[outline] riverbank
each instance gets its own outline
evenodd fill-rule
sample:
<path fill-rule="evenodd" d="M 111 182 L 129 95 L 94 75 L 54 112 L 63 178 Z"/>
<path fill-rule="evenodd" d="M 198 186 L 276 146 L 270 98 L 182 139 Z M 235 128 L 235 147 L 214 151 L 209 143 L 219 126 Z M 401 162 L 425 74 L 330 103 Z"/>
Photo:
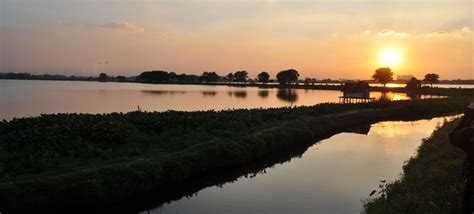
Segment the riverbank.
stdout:
<path fill-rule="evenodd" d="M 403 168 L 403 175 L 401 179 L 389 184 L 378 190 L 376 197 L 368 200 L 364 206 L 364 213 L 461 213 L 461 203 L 464 185 L 464 179 L 462 175 L 463 165 L 465 155 L 460 149 L 456 148 L 450 144 L 448 136 L 452 129 L 456 126 L 460 119 L 447 122 L 439 128 L 428 138 L 424 140 L 415 157 L 411 158 Z"/>
<path fill-rule="evenodd" d="M 469 96 L 444 99 L 356 104 L 323 104 L 310 107 L 197 112 L 163 112 L 159 113 L 133 112 L 125 114 L 108 114 L 104 115 L 72 114 L 46 115 L 35 118 L 16 119 L 9 122 L 2 122 L 0 128 L 0 142 L 4 152 L 1 156 L 2 169 L 0 189 L 1 207 L 5 210 L 51 208 L 59 206 L 77 206 L 114 203 L 154 190 L 180 184 L 195 176 L 214 172 L 217 170 L 249 164 L 279 151 L 312 144 L 313 140 L 334 134 L 354 126 L 389 120 L 418 119 L 457 113 L 461 112 L 470 100 Z"/>

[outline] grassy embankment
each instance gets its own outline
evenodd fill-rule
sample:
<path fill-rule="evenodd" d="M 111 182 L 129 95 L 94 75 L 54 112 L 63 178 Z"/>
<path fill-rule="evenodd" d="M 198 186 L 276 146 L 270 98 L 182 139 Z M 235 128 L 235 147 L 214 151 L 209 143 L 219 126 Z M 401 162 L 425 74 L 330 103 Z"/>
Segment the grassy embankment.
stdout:
<path fill-rule="evenodd" d="M 375 198 L 369 199 L 364 205 L 364 212 L 369 214 L 372 213 L 461 213 L 461 205 L 464 183 L 464 179 L 462 175 L 463 164 L 465 155 L 460 149 L 456 148 L 449 143 L 448 135 L 459 121 L 459 119 L 446 123 L 435 131 L 429 138 L 425 139 L 419 148 L 417 155 L 409 160 L 403 168 L 403 175 L 401 179 L 386 185 L 382 184 Z"/>
<path fill-rule="evenodd" d="M 414 119 L 461 112 L 470 100 L 464 96 L 445 99 L 415 101 L 385 102 L 358 104 L 323 104 L 310 107 L 222 111 L 192 112 L 167 112 L 157 113 L 135 112 L 124 114 L 91 115 L 87 114 L 71 114 L 45 115 L 35 118 L 16 119 L 8 122 L 4 121 L 0 125 L 0 207 L 10 209 L 41 206 L 98 204 L 117 201 L 170 184 L 178 184 L 195 175 L 212 172 L 219 169 L 248 164 L 283 149 L 311 145 L 313 139 L 333 134 L 353 126 L 387 120 Z"/>

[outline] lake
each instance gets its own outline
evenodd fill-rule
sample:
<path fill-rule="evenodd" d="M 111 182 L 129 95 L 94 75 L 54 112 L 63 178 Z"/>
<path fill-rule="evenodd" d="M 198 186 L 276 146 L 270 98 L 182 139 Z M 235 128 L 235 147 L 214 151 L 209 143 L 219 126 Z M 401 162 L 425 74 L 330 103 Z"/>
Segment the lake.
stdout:
<path fill-rule="evenodd" d="M 293 90 L 265 89 L 254 87 L 242 87 L 195 85 L 159 85 L 132 83 L 61 81 L 15 80 L 0 80 L 0 119 L 10 119 L 17 117 L 37 116 L 41 114 L 62 113 L 96 113 L 127 112 L 137 110 L 139 106 L 143 111 L 155 111 L 178 110 L 188 111 L 205 110 L 216 110 L 246 108 L 264 108 L 290 106 L 306 106 L 330 102 L 338 102 L 341 91 L 292 89 Z M 387 93 L 386 97 L 391 100 L 411 99 L 403 93 Z M 380 98 L 381 92 L 371 92 L 371 97 Z"/>
<path fill-rule="evenodd" d="M 411 122 L 382 122 L 371 125 L 367 134 L 347 133 L 341 133 L 316 143 L 301 154 L 294 157 L 289 161 L 271 166 L 250 175 L 242 175 L 233 181 L 205 188 L 188 197 L 183 197 L 142 213 L 335 213 L 360 213 L 363 204 L 361 201 L 369 197 L 370 192 L 378 187 L 380 180 L 392 181 L 400 177 L 403 163 L 409 159 L 414 154 L 424 138 L 429 137 L 437 125 L 442 124 L 447 117 L 441 117 L 428 120 L 422 120 Z"/>

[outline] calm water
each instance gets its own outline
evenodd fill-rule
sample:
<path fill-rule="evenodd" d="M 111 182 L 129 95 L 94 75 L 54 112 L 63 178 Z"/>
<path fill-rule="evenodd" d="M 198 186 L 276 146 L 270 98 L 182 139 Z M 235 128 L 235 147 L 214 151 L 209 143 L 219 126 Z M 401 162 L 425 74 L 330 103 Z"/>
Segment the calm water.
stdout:
<path fill-rule="evenodd" d="M 474 88 L 474 85 L 468 84 L 434 84 L 433 87 L 444 88 Z M 405 84 L 394 83 L 390 83 L 385 86 L 387 87 L 404 87 L 407 85 Z M 380 84 L 372 84 L 372 83 L 369 85 L 374 86 L 383 86 Z M 423 84 L 423 86 L 431 86 L 428 84 Z"/>
<path fill-rule="evenodd" d="M 159 85 L 128 83 L 110 83 L 66 81 L 4 80 L 0 80 L 0 119 L 11 119 L 15 117 L 35 116 L 46 113 L 96 113 L 127 112 L 137 110 L 138 106 L 145 111 L 155 111 L 178 110 L 190 111 L 199 110 L 217 110 L 237 108 L 260 108 L 309 105 L 327 102 L 338 102 L 338 97 L 342 95 L 340 91 L 318 90 L 310 90 L 296 89 L 292 90 L 262 89 L 254 87 L 243 88 L 239 87 L 192 85 Z M 395 93 L 388 93 L 386 98 L 394 100 L 409 99 L 405 94 Z M 371 97 L 380 98 L 381 92 L 372 92 Z"/>
<path fill-rule="evenodd" d="M 262 171 L 255 176 L 241 176 L 236 181 L 217 186 L 212 186 L 201 190 L 192 196 L 173 201 L 153 210 L 142 212 L 161 213 L 359 213 L 362 208 L 362 199 L 368 198 L 371 191 L 377 188 L 380 180 L 392 181 L 400 176 L 403 163 L 411 157 L 420 145 L 422 139 L 428 137 L 438 124 L 442 123 L 445 118 L 436 118 L 429 120 L 423 120 L 412 122 L 383 122 L 372 125 L 367 135 L 351 133 L 341 133 L 319 142 L 307 149 L 302 156 L 295 158 L 288 162 L 272 166 Z"/>

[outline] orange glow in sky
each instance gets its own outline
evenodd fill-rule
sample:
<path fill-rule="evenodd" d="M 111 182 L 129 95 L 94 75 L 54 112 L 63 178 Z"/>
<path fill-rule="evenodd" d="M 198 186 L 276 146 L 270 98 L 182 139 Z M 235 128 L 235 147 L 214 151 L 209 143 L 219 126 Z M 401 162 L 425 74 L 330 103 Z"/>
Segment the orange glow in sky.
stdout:
<path fill-rule="evenodd" d="M 400 65 L 402 62 L 402 54 L 400 50 L 400 49 L 395 48 L 391 47 L 389 48 L 385 48 L 380 51 L 379 56 L 378 62 L 380 67 L 389 67 L 393 69 L 395 69 L 400 66 Z"/>
<path fill-rule="evenodd" d="M 147 70 L 164 70 L 178 73 L 201 74 L 205 71 L 215 71 L 221 75 L 245 69 L 253 79 L 260 71 L 268 71 L 273 79 L 277 72 L 291 68 L 298 70 L 301 78 L 369 79 L 378 67 L 390 66 L 396 75 L 413 75 L 420 80 L 427 73 L 438 73 L 442 79 L 474 79 L 473 64 L 474 21 L 472 17 L 473 5 L 471 0 L 430 0 L 412 1 L 400 0 L 382 1 L 288 1 L 279 0 L 265 1 L 130 1 L 126 0 L 108 1 L 97 0 L 81 1 L 58 1 L 54 0 L 32 1 L 2 0 L 0 8 L 0 72 L 18 72 L 87 75 L 97 75 L 102 72 L 112 75 L 136 75 Z M 103 61 L 108 61 L 108 65 L 98 65 Z"/>

